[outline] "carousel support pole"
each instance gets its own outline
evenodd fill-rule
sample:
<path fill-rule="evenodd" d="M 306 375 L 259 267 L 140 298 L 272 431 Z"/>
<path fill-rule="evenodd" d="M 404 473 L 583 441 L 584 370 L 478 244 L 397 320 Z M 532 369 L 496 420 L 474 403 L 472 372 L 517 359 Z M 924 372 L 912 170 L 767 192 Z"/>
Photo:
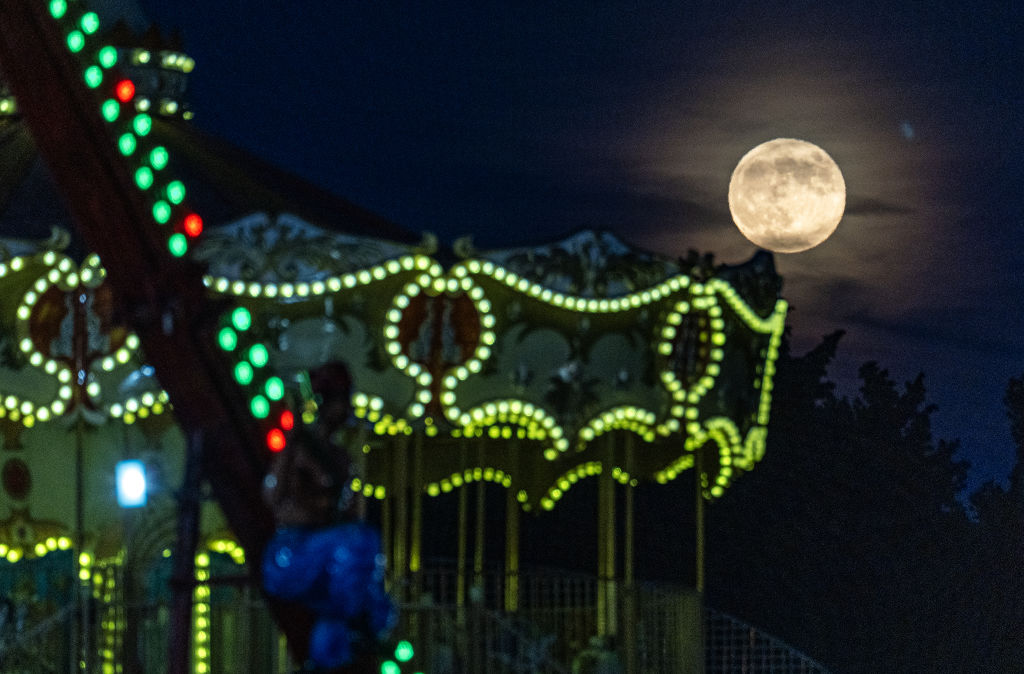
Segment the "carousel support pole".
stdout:
<path fill-rule="evenodd" d="M 504 608 L 508 612 L 514 612 L 518 610 L 519 581 L 519 505 L 511 486 L 506 493 L 506 544 Z"/>
<path fill-rule="evenodd" d="M 604 572 L 606 565 L 606 549 L 604 543 L 607 528 L 605 502 L 605 481 L 606 475 L 610 474 L 611 468 L 602 460 L 602 470 L 598 476 L 597 531 L 597 595 L 596 600 L 597 604 L 596 627 L 598 635 L 607 635 L 606 609 L 607 597 L 607 590 Z"/>
<path fill-rule="evenodd" d="M 416 433 L 413 442 L 412 473 L 412 482 L 410 490 L 410 497 L 412 501 L 412 514 L 410 542 L 409 569 L 411 580 L 411 600 L 418 601 L 422 588 L 422 529 L 423 507 L 423 448 L 424 440 L 423 433 Z"/>
<path fill-rule="evenodd" d="M 466 604 L 466 570 L 467 534 L 469 510 L 466 492 L 468 487 L 464 481 L 459 489 L 459 538 L 457 543 L 456 576 L 455 603 L 459 606 L 459 622 L 461 623 L 466 619 L 462 609 Z M 466 466 L 466 451 L 464 445 L 460 452 L 461 458 L 459 465 Z"/>
<path fill-rule="evenodd" d="M 396 439 L 393 444 L 393 481 L 395 493 L 394 497 L 393 564 L 396 574 L 394 592 L 397 600 L 404 601 L 407 597 L 407 549 L 409 512 L 408 507 L 408 443 L 402 439 Z"/>
<path fill-rule="evenodd" d="M 704 472 L 704 461 L 703 448 L 698 448 L 695 454 L 694 470 L 695 476 L 695 584 L 696 602 L 693 631 L 696 644 L 693 666 L 694 671 L 703 674 L 705 665 L 705 646 L 706 639 L 704 623 L 705 559 L 705 543 L 706 539 L 705 522 L 705 501 L 703 493 L 705 479 Z"/>
<path fill-rule="evenodd" d="M 485 653 L 483 639 L 483 611 L 486 601 L 486 594 L 484 574 L 484 544 L 486 511 L 485 507 L 485 480 L 477 480 L 476 488 L 473 575 L 470 599 L 470 621 L 468 626 L 470 635 L 476 635 L 469 641 L 472 656 L 468 661 L 470 665 L 470 671 L 481 672 L 485 670 Z M 478 446 L 476 465 L 474 467 L 482 467 L 484 454 L 483 439 Z"/>
<path fill-rule="evenodd" d="M 408 567 L 410 578 L 408 601 L 418 605 L 421 599 L 423 583 L 422 570 L 422 531 L 423 509 L 423 448 L 425 431 L 414 434 L 413 441 L 412 472 L 410 494 L 412 509 L 410 531 L 410 550 Z M 418 611 L 409 611 L 408 624 L 409 637 L 421 641 L 422 620 Z"/>
<path fill-rule="evenodd" d="M 75 534 L 74 577 L 78 585 L 77 599 L 79 624 L 76 633 L 76 656 L 72 660 L 72 672 L 88 671 L 88 662 L 90 658 L 90 634 L 89 625 L 91 621 L 89 615 L 91 586 L 91 578 L 82 579 L 83 566 L 81 561 L 85 548 L 84 515 L 84 420 L 80 412 L 75 424 Z"/>
<path fill-rule="evenodd" d="M 633 486 L 635 465 L 635 437 L 631 432 L 625 435 L 625 466 L 630 479 L 625 488 L 624 519 L 624 537 L 623 570 L 624 596 L 623 609 L 624 613 L 622 646 L 627 674 L 633 674 L 637 671 L 636 652 L 637 635 L 636 630 L 636 591 L 634 579 L 634 505 L 635 487 Z"/>
<path fill-rule="evenodd" d="M 183 485 L 178 495 L 178 511 L 177 538 L 172 571 L 172 599 L 168 656 L 169 674 L 187 674 L 190 670 L 192 603 L 195 578 L 195 558 L 198 545 L 200 514 L 200 489 L 203 442 L 202 432 L 193 430 L 189 436 L 186 449 L 186 463 Z"/>
<path fill-rule="evenodd" d="M 485 595 L 484 588 L 484 547 L 486 507 L 485 498 L 485 483 L 482 479 L 476 483 L 475 518 L 473 576 L 473 588 L 475 595 L 471 596 L 471 600 L 482 602 Z"/>
<path fill-rule="evenodd" d="M 603 451 L 602 469 L 599 476 L 598 495 L 598 603 L 597 632 L 603 636 L 615 636 L 617 629 L 616 593 L 615 524 L 615 488 L 612 474 L 614 465 L 614 446 L 610 435 L 605 440 Z"/>
<path fill-rule="evenodd" d="M 703 471 L 703 448 L 696 450 L 695 457 L 695 574 L 695 590 L 702 602 L 703 600 L 705 581 L 705 525 L 703 487 L 704 476 Z"/>
<path fill-rule="evenodd" d="M 467 632 L 466 600 L 468 501 L 467 485 L 463 483 L 458 489 L 458 522 L 457 545 L 456 574 L 456 619 L 457 649 L 462 662 L 469 662 L 471 650 L 469 636 Z M 462 459 L 461 465 L 465 465 L 465 452 L 461 451 Z"/>
<path fill-rule="evenodd" d="M 392 540 L 391 536 L 392 526 L 392 503 L 393 499 L 389 494 L 385 499 L 381 501 L 380 510 L 380 520 L 381 538 L 383 550 L 386 560 L 388 560 L 386 577 L 387 579 L 386 588 L 389 593 L 393 593 L 395 588 L 396 579 L 395 574 Z"/>
<path fill-rule="evenodd" d="M 361 423 L 356 431 L 354 443 L 355 449 L 350 452 L 350 456 L 354 455 L 352 469 L 353 477 L 358 477 L 364 481 L 368 472 L 369 453 L 363 450 L 367 445 L 367 438 L 368 432 L 366 423 Z M 360 521 L 365 521 L 367 516 L 367 509 L 366 498 L 360 490 L 352 494 L 353 501 L 352 512 L 356 519 Z"/>

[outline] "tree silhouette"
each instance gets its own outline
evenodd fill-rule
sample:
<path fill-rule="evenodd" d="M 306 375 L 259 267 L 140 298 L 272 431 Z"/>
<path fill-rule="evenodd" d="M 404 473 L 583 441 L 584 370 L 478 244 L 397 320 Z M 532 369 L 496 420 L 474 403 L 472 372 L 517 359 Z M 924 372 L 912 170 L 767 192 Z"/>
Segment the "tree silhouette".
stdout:
<path fill-rule="evenodd" d="M 977 515 L 977 547 L 979 557 L 971 575 L 974 587 L 974 615 L 984 636 L 991 671 L 1024 672 L 1024 526 L 1024 378 L 1012 378 L 1008 384 L 1004 400 L 1012 437 L 1016 448 L 1017 461 L 1009 476 L 1009 484 L 1006 488 L 993 482 L 983 486 L 971 499 Z"/>
<path fill-rule="evenodd" d="M 930 418 L 936 407 L 927 403 L 923 374 L 899 387 L 877 363 L 867 363 L 859 369 L 860 389 L 856 397 L 840 397 L 826 374 L 843 334 L 837 331 L 803 356 L 792 356 L 786 343 L 780 354 L 767 452 L 761 464 L 708 509 L 708 603 L 758 624 L 840 672 L 1003 671 L 977 668 L 985 636 L 976 614 L 981 611 L 978 568 L 991 553 L 981 547 L 981 528 L 971 521 L 960 497 L 965 483 L 967 464 L 955 458 L 957 444 L 933 439 Z"/>

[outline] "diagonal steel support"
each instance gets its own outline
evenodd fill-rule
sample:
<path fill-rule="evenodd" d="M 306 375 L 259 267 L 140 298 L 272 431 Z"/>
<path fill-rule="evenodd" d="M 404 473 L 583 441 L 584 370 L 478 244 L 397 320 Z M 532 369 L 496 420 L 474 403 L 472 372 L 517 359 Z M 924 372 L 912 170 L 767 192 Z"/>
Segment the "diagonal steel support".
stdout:
<path fill-rule="evenodd" d="M 89 247 L 102 257 L 121 317 L 138 334 L 147 359 L 172 401 L 175 417 L 189 436 L 200 433 L 204 446 L 201 469 L 239 541 L 256 561 L 273 533 L 273 518 L 260 496 L 265 465 L 255 448 L 262 447 L 261 433 L 215 344 L 215 331 L 221 309 L 207 298 L 198 266 L 168 254 L 162 232 L 152 222 L 151 216 L 99 115 L 98 102 L 83 82 L 80 66 L 67 51 L 57 25 L 47 14 L 47 3 L 42 0 L 3 0 L 0 4 L 0 68 L 16 99 L 40 152 L 65 199 L 79 233 Z M 305 659 L 312 616 L 303 608 L 268 598 L 269 606 L 299 662 Z"/>

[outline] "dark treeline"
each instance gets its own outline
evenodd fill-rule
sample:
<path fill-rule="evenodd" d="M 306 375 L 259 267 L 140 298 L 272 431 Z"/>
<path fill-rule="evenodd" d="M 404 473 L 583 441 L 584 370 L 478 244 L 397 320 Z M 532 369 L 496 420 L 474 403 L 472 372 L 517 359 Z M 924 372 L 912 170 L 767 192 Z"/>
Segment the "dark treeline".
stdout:
<path fill-rule="evenodd" d="M 840 343 L 838 332 L 799 358 L 784 348 L 779 360 L 767 453 L 755 470 L 735 482 L 723 498 L 708 508 L 707 603 L 759 626 L 839 672 L 1024 672 L 1024 380 L 1010 380 L 1005 400 L 1019 459 L 1006 488 L 990 483 L 971 496 L 969 506 L 962 501 L 967 465 L 955 457 L 957 444 L 933 438 L 929 419 L 935 408 L 927 402 L 923 376 L 899 386 L 874 362 L 860 367 L 861 391 L 854 397 L 839 396 L 826 373 Z"/>

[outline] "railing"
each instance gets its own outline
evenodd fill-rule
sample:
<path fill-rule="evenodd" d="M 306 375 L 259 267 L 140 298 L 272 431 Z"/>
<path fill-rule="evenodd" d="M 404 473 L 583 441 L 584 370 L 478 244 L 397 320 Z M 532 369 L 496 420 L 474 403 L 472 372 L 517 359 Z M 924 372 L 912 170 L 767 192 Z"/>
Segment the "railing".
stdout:
<path fill-rule="evenodd" d="M 825 667 L 779 640 L 760 631 L 756 628 L 731 616 L 707 609 L 705 613 L 706 647 L 706 674 L 758 674 L 766 672 L 788 674 L 829 674 Z"/>
<path fill-rule="evenodd" d="M 76 610 L 75 604 L 62 607 L 49 615 L 29 617 L 26 604 L 15 605 L 9 602 L 0 607 L 0 672 L 7 674 L 37 674 L 66 672 L 71 662 L 71 638 Z"/>
<path fill-rule="evenodd" d="M 519 606 L 517 612 L 502 611 L 504 575 L 492 571 L 481 575 L 459 606 L 455 566 L 450 564 L 434 564 L 395 594 L 405 594 L 397 635 L 413 642 L 416 651 L 415 670 L 431 674 L 477 673 L 496 674 L 570 674 L 572 664 L 596 633 L 596 578 L 582 574 L 545 570 L 523 570 L 519 578 Z M 827 674 L 826 668 L 777 639 L 738 619 L 702 607 L 698 597 L 687 588 L 648 584 L 618 588 L 618 627 L 615 648 L 623 672 L 671 674 L 676 672 L 714 674 Z M 250 587 L 219 587 L 208 618 L 210 643 L 209 674 L 284 673 L 292 671 L 282 639 L 258 593 Z M 68 671 L 76 621 L 73 606 L 18 622 L 12 614 L 0 633 L 0 674 Z M 167 671 L 166 653 L 169 614 L 165 605 L 123 606 L 126 632 L 117 639 L 117 658 L 128 670 L 159 674 Z M 99 652 L 90 671 L 102 671 Z M 91 643 L 100 645 L 103 635 L 97 631 Z"/>
<path fill-rule="evenodd" d="M 565 672 L 596 631 L 597 578 L 585 574 L 548 570 L 520 570 L 518 609 L 513 615 L 500 613 L 505 577 L 494 569 L 478 576 L 466 593 L 463 607 L 454 607 L 458 585 L 455 564 L 431 562 L 423 573 L 409 581 L 399 594 L 418 601 L 404 603 L 402 629 L 431 653 L 439 653 L 437 667 L 426 672 Z M 703 607 L 695 592 L 685 587 L 643 583 L 617 588 L 618 640 L 616 647 L 625 672 L 698 672 L 703 664 L 705 674 L 827 674 L 827 668 L 779 640 L 736 618 Z"/>

